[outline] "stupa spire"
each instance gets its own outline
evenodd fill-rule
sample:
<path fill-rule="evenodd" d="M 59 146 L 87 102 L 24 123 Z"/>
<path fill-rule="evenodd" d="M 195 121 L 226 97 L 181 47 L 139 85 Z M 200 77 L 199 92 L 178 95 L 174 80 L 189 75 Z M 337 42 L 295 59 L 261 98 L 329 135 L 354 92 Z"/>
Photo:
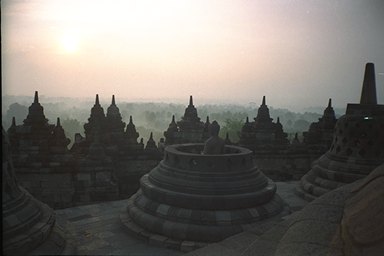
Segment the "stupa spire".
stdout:
<path fill-rule="evenodd" d="M 39 91 L 35 91 L 34 99 L 34 103 L 39 103 L 38 92 Z"/>
<path fill-rule="evenodd" d="M 262 105 L 266 105 L 266 100 L 265 96 L 263 96 L 262 103 Z"/>
<path fill-rule="evenodd" d="M 330 97 L 328 103 L 328 108 L 331 108 L 332 106 L 332 100 Z"/>
<path fill-rule="evenodd" d="M 99 105 L 99 97 L 97 93 L 96 96 L 95 105 Z"/>
<path fill-rule="evenodd" d="M 153 151 L 157 150 L 157 147 L 155 141 L 153 139 L 153 134 L 151 131 L 150 136 L 150 137 L 146 145 L 145 150 L 148 151 Z"/>
<path fill-rule="evenodd" d="M 172 123 L 175 123 L 175 115 L 173 115 L 172 118 Z"/>
<path fill-rule="evenodd" d="M 130 116 L 129 123 L 133 124 L 131 123 L 133 123 L 132 116 L 131 114 Z"/>
<path fill-rule="evenodd" d="M 61 126 L 60 119 L 58 116 L 57 121 L 56 127 L 57 125 L 57 127 Z"/>
<path fill-rule="evenodd" d="M 193 104 L 193 99 L 192 95 L 190 96 L 189 105 L 192 106 Z"/>
<path fill-rule="evenodd" d="M 374 64 L 372 63 L 367 63 L 365 69 L 364 79 L 363 84 L 361 95 L 360 104 L 371 105 L 376 105 L 377 103 L 376 86 L 375 79 L 375 75 Z"/>
<path fill-rule="evenodd" d="M 112 103 L 110 104 L 115 105 L 116 105 L 115 102 L 115 95 L 112 95 Z"/>

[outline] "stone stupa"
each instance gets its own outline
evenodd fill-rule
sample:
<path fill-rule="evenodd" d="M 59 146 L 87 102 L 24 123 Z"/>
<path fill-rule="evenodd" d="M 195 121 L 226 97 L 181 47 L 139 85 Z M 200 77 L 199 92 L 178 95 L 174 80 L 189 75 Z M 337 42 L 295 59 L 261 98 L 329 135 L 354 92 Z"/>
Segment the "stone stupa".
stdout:
<path fill-rule="evenodd" d="M 190 95 L 189 104 L 187 107 L 183 116 L 180 121 L 176 122 L 174 116 L 172 117 L 172 121 L 169 125 L 168 129 L 164 132 L 165 142 L 166 145 L 170 145 L 175 144 L 204 142 L 205 124 L 202 122 L 198 116 L 197 110 L 193 103 L 193 97 Z"/>
<path fill-rule="evenodd" d="M 245 148 L 229 145 L 224 145 L 224 140 L 218 137 L 219 125 L 215 121 L 211 124 L 211 136 L 206 143 L 177 144 L 166 147 L 163 160 L 152 171 L 141 178 L 139 191 L 129 199 L 127 209 L 121 216 L 122 225 L 138 237 L 160 245 L 185 251 L 189 251 L 204 246 L 209 243 L 216 242 L 243 231 L 252 224 L 279 214 L 283 209 L 283 201 L 276 193 L 276 184 L 265 176 L 254 164 L 251 151 Z"/>
<path fill-rule="evenodd" d="M 374 63 L 366 63 L 365 73 L 360 102 L 359 104 L 347 104 L 346 114 L 340 117 L 336 124 L 332 144 L 329 150 L 316 161 L 310 171 L 302 177 L 300 185 L 297 189 L 298 193 L 309 201 L 332 190 L 365 177 L 376 167 L 384 162 L 384 105 L 377 104 Z"/>

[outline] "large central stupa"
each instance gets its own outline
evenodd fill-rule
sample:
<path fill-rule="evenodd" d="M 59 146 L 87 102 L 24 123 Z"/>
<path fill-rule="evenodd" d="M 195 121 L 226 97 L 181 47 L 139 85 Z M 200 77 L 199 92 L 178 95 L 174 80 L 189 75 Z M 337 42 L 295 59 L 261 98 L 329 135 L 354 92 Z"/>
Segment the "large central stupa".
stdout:
<path fill-rule="evenodd" d="M 179 144 L 166 147 L 163 160 L 152 171 L 141 178 L 140 188 L 135 195 L 130 198 L 126 211 L 121 216 L 123 225 L 140 237 L 150 242 L 184 250 L 191 250 L 212 242 L 216 242 L 242 231 L 250 224 L 276 215 L 283 210 L 283 202 L 276 193 L 276 184 L 266 177 L 255 165 L 252 159 L 252 151 L 241 147 L 225 145 L 217 136 L 218 129 L 206 143 L 186 144 Z M 216 151 L 221 144 L 221 152 Z M 209 152 L 211 147 L 215 152 Z"/>

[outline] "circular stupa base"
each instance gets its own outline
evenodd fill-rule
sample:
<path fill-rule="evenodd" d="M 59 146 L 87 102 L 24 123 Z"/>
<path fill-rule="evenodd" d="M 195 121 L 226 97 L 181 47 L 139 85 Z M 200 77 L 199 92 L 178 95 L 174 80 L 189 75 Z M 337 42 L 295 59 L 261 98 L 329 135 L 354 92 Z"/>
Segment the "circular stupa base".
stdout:
<path fill-rule="evenodd" d="M 301 178 L 300 183 L 295 192 L 307 201 L 311 201 L 333 190 L 360 179 L 364 178 L 370 170 L 374 169 L 377 164 L 366 160 L 349 159 L 345 157 L 339 157 L 329 152 L 327 152 L 317 160 L 310 171 Z"/>
<path fill-rule="evenodd" d="M 265 176 L 254 164 L 251 151 L 242 147 L 226 146 L 224 154 L 207 155 L 201 154 L 204 144 L 182 144 L 169 146 L 165 150 L 164 159 L 149 173 L 143 176 L 140 181 L 140 189 L 129 200 L 125 213 L 121 217 L 124 226 L 138 236 L 150 242 L 185 251 L 197 249 L 209 243 L 214 243 L 246 230 L 249 226 L 266 219 L 276 216 L 283 211 L 284 205 L 282 200 L 276 193 L 276 184 Z"/>
<path fill-rule="evenodd" d="M 229 224 L 228 221 L 221 220 L 222 223 L 227 222 L 225 226 L 201 225 L 192 225 L 187 222 L 181 223 L 162 219 L 158 217 L 144 213 L 135 205 L 136 194 L 128 200 L 127 208 L 120 214 L 120 220 L 124 229 L 137 238 L 145 241 L 152 245 L 167 248 L 188 252 L 204 247 L 212 243 L 217 242 L 236 234 L 255 228 L 256 226 L 263 225 L 267 222 L 273 223 L 281 221 L 281 218 L 291 213 L 290 212 L 288 205 L 284 204 L 281 198 L 277 194 L 273 199 L 271 204 L 266 205 L 262 207 L 243 209 L 237 213 L 229 211 L 212 211 L 211 216 L 215 217 L 217 213 L 218 218 L 225 216 L 230 217 L 231 213 L 240 217 L 239 213 L 247 215 L 254 215 L 255 222 L 240 224 Z M 207 239 L 208 241 L 189 239 L 185 234 L 195 234 L 202 239 Z M 168 206 L 158 204 L 157 208 L 160 212 Z M 154 226 L 158 227 L 162 233 L 150 231 Z M 267 214 L 268 209 L 276 209 L 276 212 Z M 169 206 L 168 211 L 175 210 Z M 190 209 L 178 209 L 187 211 Z M 172 236 L 168 236 L 164 233 L 166 233 Z M 206 235 L 210 233 L 211 236 Z"/>

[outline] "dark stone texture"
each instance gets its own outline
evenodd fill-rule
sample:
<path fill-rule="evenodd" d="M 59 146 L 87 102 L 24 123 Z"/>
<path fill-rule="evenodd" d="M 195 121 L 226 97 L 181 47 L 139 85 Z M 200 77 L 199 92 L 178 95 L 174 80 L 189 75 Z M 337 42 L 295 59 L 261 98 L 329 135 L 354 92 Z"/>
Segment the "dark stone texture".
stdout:
<path fill-rule="evenodd" d="M 23 255 L 28 253 L 35 254 L 60 254 L 64 252 L 74 252 L 73 244 L 67 243 L 65 233 L 55 223 L 55 215 L 52 209 L 46 205 L 38 201 L 29 194 L 26 190 L 19 186 L 16 178 L 10 153 L 9 142 L 4 129 L 2 129 L 2 178 L 3 182 L 2 197 L 3 231 L 2 229 L 3 254 L 8 255 Z M 38 102 L 37 93 L 35 95 L 35 103 Z"/>

